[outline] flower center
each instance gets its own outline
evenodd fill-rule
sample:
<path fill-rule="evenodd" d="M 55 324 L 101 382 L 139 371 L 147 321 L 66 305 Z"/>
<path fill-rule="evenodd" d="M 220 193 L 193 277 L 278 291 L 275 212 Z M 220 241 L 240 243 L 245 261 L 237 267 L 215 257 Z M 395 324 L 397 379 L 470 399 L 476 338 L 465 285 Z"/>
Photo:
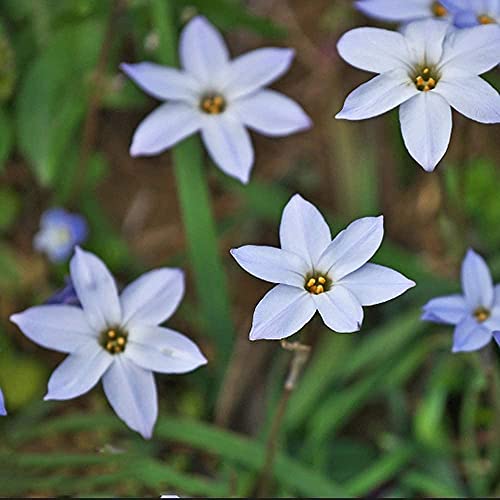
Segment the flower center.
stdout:
<path fill-rule="evenodd" d="M 226 106 L 226 102 L 223 96 L 219 94 L 207 94 L 202 97 L 200 103 L 200 109 L 207 114 L 216 115 L 221 113 L 225 110 Z"/>
<path fill-rule="evenodd" d="M 103 348 L 111 354 L 118 354 L 124 351 L 127 341 L 128 334 L 120 328 L 114 327 L 103 331 L 100 336 L 100 343 Z"/>
<path fill-rule="evenodd" d="M 473 314 L 476 320 L 480 323 L 484 322 L 485 321 L 490 317 L 491 313 L 489 310 L 483 307 L 480 307 L 475 310 Z"/>
<path fill-rule="evenodd" d="M 426 92 L 431 90 L 435 88 L 437 83 L 437 79 L 436 75 L 434 75 L 429 67 L 425 66 L 420 72 L 418 72 L 415 78 L 415 84 L 418 90 Z"/>
<path fill-rule="evenodd" d="M 304 286 L 306 290 L 310 293 L 318 295 L 330 289 L 332 284 L 330 279 L 326 276 L 321 273 L 315 273 L 306 277 Z"/>
<path fill-rule="evenodd" d="M 479 15 L 477 18 L 478 22 L 483 25 L 492 24 L 496 24 L 496 20 L 492 17 L 486 14 L 482 14 L 484 15 Z"/>
<path fill-rule="evenodd" d="M 431 8 L 432 12 L 435 17 L 443 17 L 447 15 L 448 13 L 447 9 L 440 3 L 440 2 L 436 1 L 432 4 Z"/>

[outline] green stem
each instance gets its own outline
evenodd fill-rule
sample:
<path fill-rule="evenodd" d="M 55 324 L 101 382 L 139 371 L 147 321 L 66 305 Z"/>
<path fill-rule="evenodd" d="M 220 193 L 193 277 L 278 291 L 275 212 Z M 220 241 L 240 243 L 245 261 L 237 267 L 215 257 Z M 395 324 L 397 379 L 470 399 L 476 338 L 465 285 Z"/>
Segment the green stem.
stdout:
<path fill-rule="evenodd" d="M 191 137 L 173 148 L 174 169 L 178 194 L 186 235 L 190 263 L 193 270 L 195 284 L 204 326 L 213 339 L 216 350 L 218 372 L 223 373 L 230 353 L 234 335 L 234 330 L 231 318 L 229 297 L 226 279 L 218 247 L 216 224 L 211 206 L 209 189 L 204 167 L 201 146 L 198 137 Z M 159 58 L 161 63 L 171 66 L 176 64 L 176 31 L 171 2 L 163 0 L 153 0 L 151 13 L 154 26 L 160 39 Z"/>

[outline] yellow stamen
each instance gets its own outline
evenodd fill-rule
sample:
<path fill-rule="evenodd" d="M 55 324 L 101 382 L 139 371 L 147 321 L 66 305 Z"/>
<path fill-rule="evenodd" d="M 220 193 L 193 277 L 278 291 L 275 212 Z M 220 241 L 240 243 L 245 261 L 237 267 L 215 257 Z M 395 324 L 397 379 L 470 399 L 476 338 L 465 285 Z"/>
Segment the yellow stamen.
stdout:
<path fill-rule="evenodd" d="M 330 288 L 330 282 L 327 277 L 317 273 L 314 277 L 310 277 L 305 283 L 305 288 L 309 293 L 314 294 L 320 294 L 324 292 Z"/>
<path fill-rule="evenodd" d="M 440 2 L 436 1 L 432 4 L 431 10 L 432 8 L 432 13 L 437 17 L 443 17 L 447 15 L 448 13 L 447 9 L 440 3 Z"/>
<path fill-rule="evenodd" d="M 485 321 L 489 318 L 491 314 L 489 310 L 485 308 L 481 307 L 478 307 L 474 312 L 474 316 L 479 323 L 481 323 Z"/>
<path fill-rule="evenodd" d="M 322 285 L 324 285 L 326 283 L 326 279 L 322 276 L 321 275 L 318 279 L 319 283 Z"/>
<path fill-rule="evenodd" d="M 306 285 L 307 288 L 310 288 L 314 286 L 316 282 L 316 279 L 314 278 L 310 278 Z"/>
<path fill-rule="evenodd" d="M 121 337 L 116 340 L 118 341 L 116 341 L 119 346 L 124 346 L 126 341 L 125 342 L 125 338 Z"/>
<path fill-rule="evenodd" d="M 322 285 L 318 285 L 316 288 L 315 293 L 318 294 L 323 293 L 324 291 L 324 287 Z"/>
<path fill-rule="evenodd" d="M 208 114 L 219 114 L 223 112 L 226 107 L 226 102 L 222 95 L 216 94 L 211 94 L 203 97 L 200 102 L 200 109 Z"/>
<path fill-rule="evenodd" d="M 116 336 L 116 332 L 113 330 L 109 330 L 107 334 L 107 336 L 111 339 L 115 338 Z"/>
<path fill-rule="evenodd" d="M 481 15 L 477 17 L 479 24 L 485 25 L 492 24 L 496 24 L 496 23 L 495 19 L 490 16 L 486 15 Z"/>

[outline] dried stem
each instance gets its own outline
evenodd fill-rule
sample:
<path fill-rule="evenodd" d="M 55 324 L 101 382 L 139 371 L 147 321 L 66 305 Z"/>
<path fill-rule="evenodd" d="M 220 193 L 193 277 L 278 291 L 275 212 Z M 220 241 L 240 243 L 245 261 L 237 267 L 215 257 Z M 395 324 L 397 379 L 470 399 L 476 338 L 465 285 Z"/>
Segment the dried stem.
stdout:
<path fill-rule="evenodd" d="M 267 496 L 270 485 L 273 475 L 273 468 L 282 424 L 288 405 L 290 397 L 297 384 L 303 369 L 310 355 L 310 346 L 302 344 L 299 342 L 288 342 L 283 340 L 281 343 L 282 348 L 293 353 L 288 374 L 284 385 L 282 394 L 271 427 L 266 446 L 266 458 L 261 473 L 257 488 L 257 497 L 263 497 Z"/>

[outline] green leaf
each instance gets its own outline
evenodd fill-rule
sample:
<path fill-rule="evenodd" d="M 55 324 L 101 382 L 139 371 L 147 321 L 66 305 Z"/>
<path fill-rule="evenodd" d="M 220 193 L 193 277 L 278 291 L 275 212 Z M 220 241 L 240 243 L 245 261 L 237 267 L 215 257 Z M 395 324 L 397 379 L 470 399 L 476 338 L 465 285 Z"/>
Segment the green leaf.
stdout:
<path fill-rule="evenodd" d="M 0 172 L 2 171 L 7 160 L 11 152 L 14 142 L 13 128 L 12 125 L 11 120 L 4 108 L 0 107 Z"/>

